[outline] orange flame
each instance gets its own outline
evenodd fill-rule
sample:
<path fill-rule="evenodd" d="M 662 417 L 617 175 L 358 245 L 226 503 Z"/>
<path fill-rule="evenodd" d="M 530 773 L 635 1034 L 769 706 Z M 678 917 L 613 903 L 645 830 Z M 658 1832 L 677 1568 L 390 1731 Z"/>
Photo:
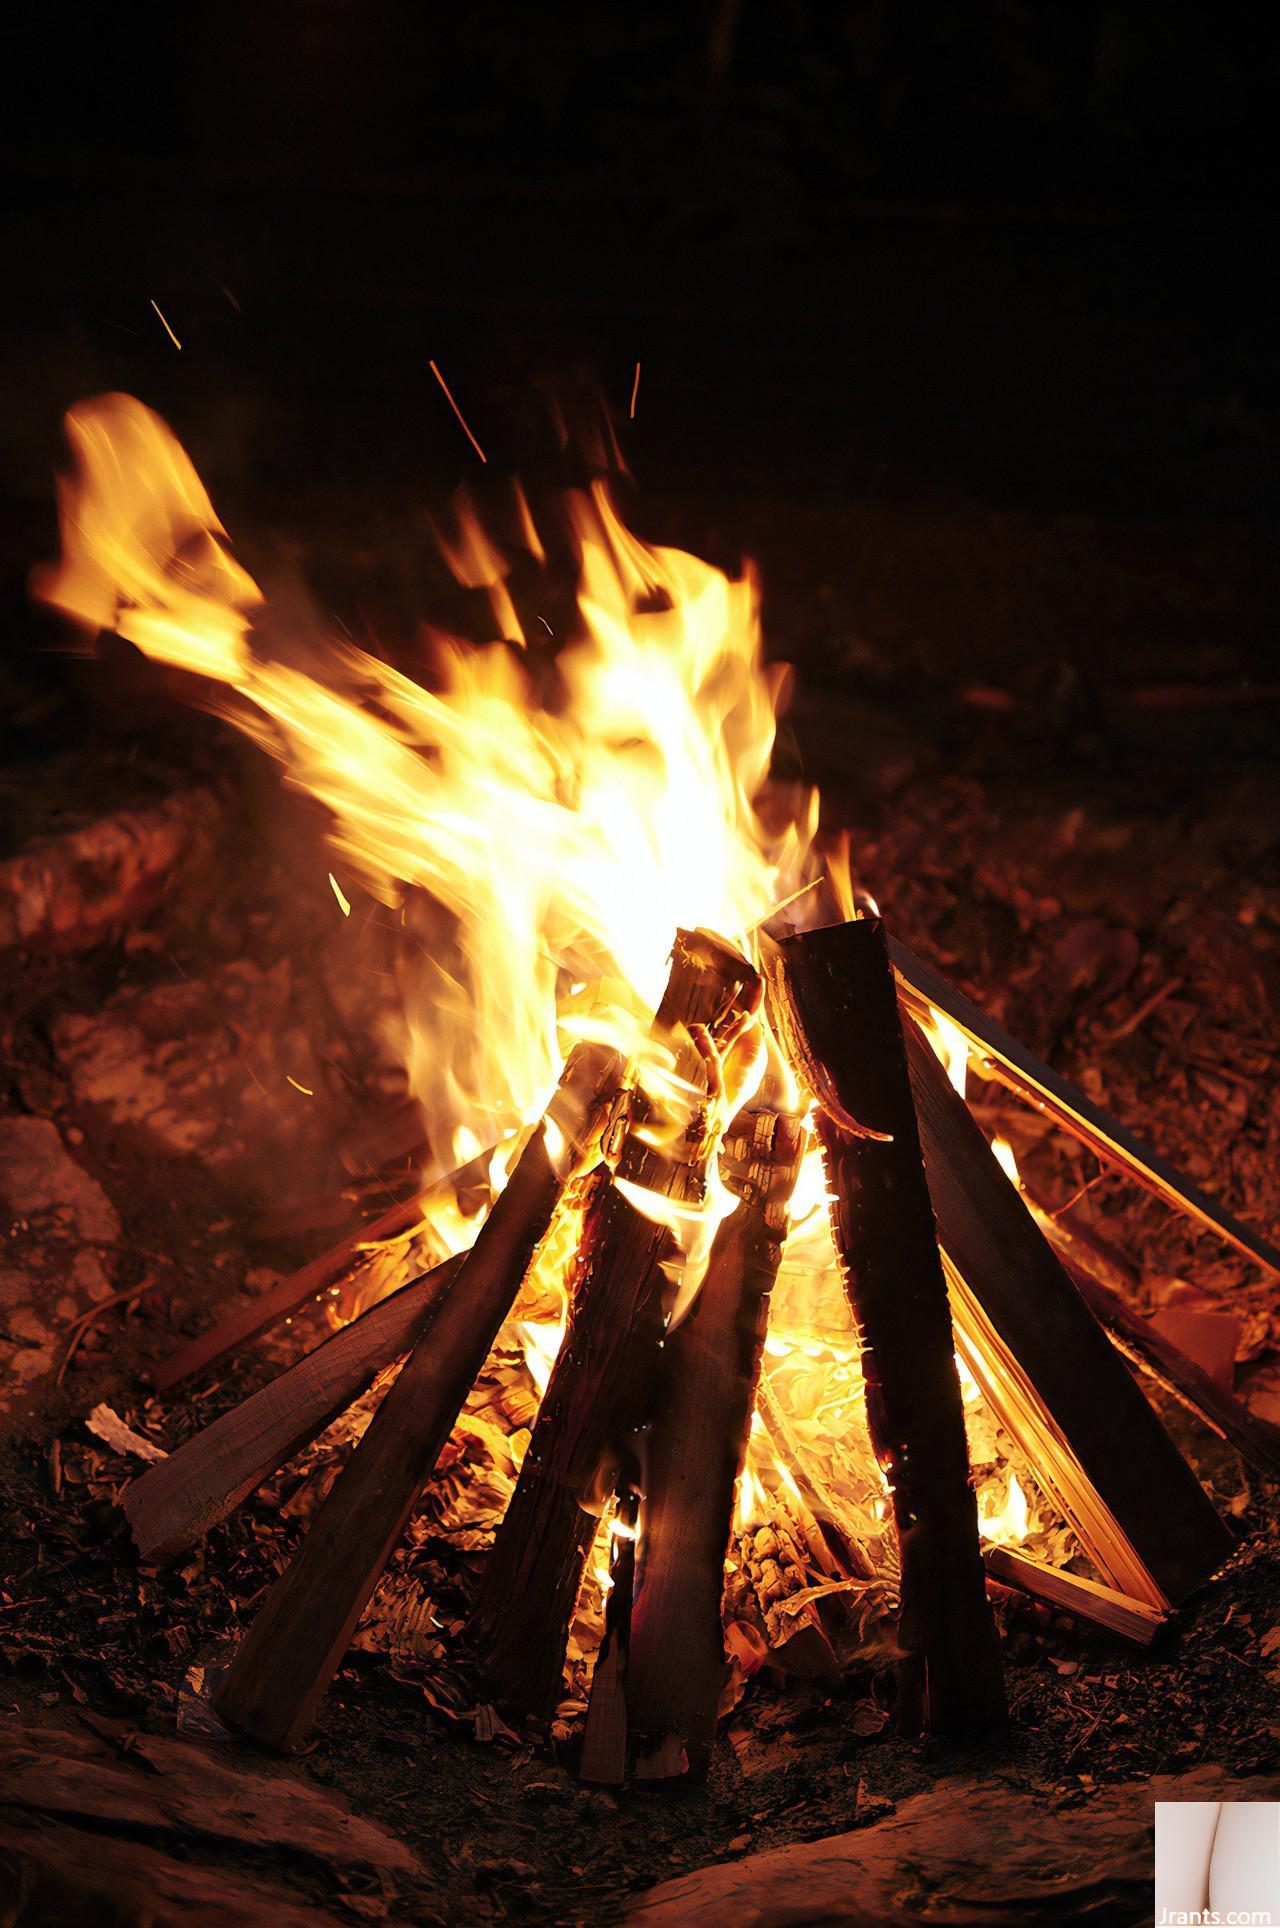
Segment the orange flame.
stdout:
<path fill-rule="evenodd" d="M 662 1084 L 662 1066 L 641 1049 L 676 927 L 707 926 L 739 942 L 801 878 L 817 812 L 812 795 L 780 833 L 765 828 L 755 804 L 769 770 L 779 678 L 763 664 L 754 577 L 735 580 L 679 550 L 644 546 L 622 526 L 602 485 L 567 504 L 578 565 L 579 638 L 557 656 L 558 692 L 546 699 L 518 649 L 441 642 L 432 689 L 349 644 L 337 642 L 285 663 L 260 651 L 252 627 L 262 594 L 227 550 L 225 532 L 188 457 L 161 419 L 126 395 L 80 404 L 66 420 L 78 470 L 61 488 L 62 560 L 39 580 L 37 592 L 93 630 L 112 627 L 152 658 L 209 679 L 216 703 L 330 812 L 329 840 L 348 871 L 389 905 L 423 892 L 449 915 L 406 1005 L 402 1045 L 411 1085 L 425 1106 L 433 1142 L 455 1155 L 504 1138 L 540 1112 L 574 1038 L 603 1037 L 637 1057 L 646 1091 Z M 449 555 L 461 580 L 487 589 L 501 635 L 523 641 L 500 554 L 468 510 Z M 520 501 L 530 549 L 541 551 L 526 502 Z M 726 1203 L 713 1189 L 711 1219 Z"/>

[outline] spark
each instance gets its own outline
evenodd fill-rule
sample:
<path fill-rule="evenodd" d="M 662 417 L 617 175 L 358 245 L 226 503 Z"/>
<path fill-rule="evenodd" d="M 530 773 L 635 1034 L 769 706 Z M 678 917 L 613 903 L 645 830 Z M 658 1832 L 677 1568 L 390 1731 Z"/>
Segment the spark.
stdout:
<path fill-rule="evenodd" d="M 290 1074 L 286 1074 L 286 1081 L 303 1095 L 310 1097 L 314 1097 L 314 1090 L 301 1083 Z"/>
<path fill-rule="evenodd" d="M 629 408 L 629 419 L 635 420 L 636 406 L 641 370 L 641 364 L 638 359 L 635 365 L 634 376 Z"/>
<path fill-rule="evenodd" d="M 242 314 L 241 304 L 233 292 L 228 287 L 222 286 L 221 292 L 237 314 Z"/>
<path fill-rule="evenodd" d="M 182 345 L 173 330 L 156 301 L 152 297 L 150 304 L 174 344 L 175 348 L 181 351 Z"/>
<path fill-rule="evenodd" d="M 460 425 L 467 436 L 482 463 L 487 464 L 487 457 L 467 423 L 449 387 L 434 360 L 429 360 L 429 366 L 442 389 Z"/>
<path fill-rule="evenodd" d="M 349 917 L 351 913 L 351 906 L 334 874 L 330 871 L 327 876 L 338 904 L 344 917 Z"/>

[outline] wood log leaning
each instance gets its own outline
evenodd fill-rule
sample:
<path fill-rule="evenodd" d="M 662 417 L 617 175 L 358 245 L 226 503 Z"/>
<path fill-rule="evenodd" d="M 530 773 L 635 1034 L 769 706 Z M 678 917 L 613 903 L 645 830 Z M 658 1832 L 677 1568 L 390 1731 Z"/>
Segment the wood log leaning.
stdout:
<path fill-rule="evenodd" d="M 548 1713 L 558 1697 L 568 1628 L 599 1511 L 612 1493 L 649 1395 L 679 1255 L 672 1232 L 640 1211 L 622 1188 L 632 1186 L 695 1206 L 704 1194 L 706 1165 L 719 1146 L 704 1103 L 695 1106 L 677 1143 L 660 1148 L 649 1142 L 640 1106 L 618 1160 L 617 1181 L 603 1186 L 586 1215 L 565 1336 L 548 1384 L 513 1496 L 489 1557 L 470 1629 L 492 1692 L 537 1714 Z M 707 1043 L 726 1040 L 753 1015 L 761 997 L 758 977 L 746 960 L 710 932 L 680 932 L 667 988 L 654 1020 L 653 1036 L 670 1050 L 677 1079 L 709 1094 Z"/>
<path fill-rule="evenodd" d="M 833 1231 L 851 1305 L 862 1341 L 868 1424 L 889 1487 L 901 1554 L 899 1720 L 902 1730 L 957 1735 L 1001 1728 L 1007 1716 L 998 1641 L 986 1593 L 948 1298 L 918 1133 L 894 981 L 881 920 L 865 918 L 792 936 L 766 948 L 765 966 L 775 1024 L 794 1067 L 818 1100 L 817 1127 L 832 1195 Z"/>
<path fill-rule="evenodd" d="M 177 1557 L 230 1514 L 261 1483 L 309 1443 L 371 1384 L 379 1372 L 409 1351 L 422 1335 L 463 1261 L 460 1253 L 392 1294 L 335 1333 L 262 1388 L 197 1433 L 130 1483 L 121 1500 L 142 1561 L 155 1562 Z"/>
<path fill-rule="evenodd" d="M 746 1171 L 737 1183 L 743 1201 L 717 1232 L 704 1278 L 692 1307 L 665 1343 L 646 1438 L 644 1487 L 627 1690 L 628 1722 L 636 1746 L 639 1778 L 705 1777 L 710 1764 L 720 1696 L 726 1672 L 722 1619 L 725 1557 L 731 1531 L 735 1491 L 744 1462 L 770 1302 L 786 1230 L 789 1200 L 807 1137 L 800 1120 L 786 1116 L 767 1099 L 736 1119 L 728 1140 L 747 1140 Z"/>
<path fill-rule="evenodd" d="M 913 1017 L 926 1020 L 931 1007 L 945 1013 L 966 1035 L 978 1055 L 1003 1082 L 1096 1152 L 1104 1162 L 1121 1170 L 1174 1207 L 1222 1237 L 1244 1255 L 1280 1277 L 1280 1249 L 1241 1222 L 1176 1169 L 1011 1036 L 959 990 L 897 940 L 890 939 L 890 953 L 904 1003 Z"/>
<path fill-rule="evenodd" d="M 1025 1593 L 1130 1643 L 1148 1647 L 1168 1620 L 1168 1614 L 1096 1582 L 1062 1571 L 1013 1547 L 995 1546 L 984 1549 L 984 1564 L 989 1575 L 999 1583 Z"/>
<path fill-rule="evenodd" d="M 961 1350 L 998 1416 L 1022 1447 L 1039 1480 L 1072 1524 L 1094 1563 L 1115 1588 L 1156 1608 L 1178 1603 L 1212 1574 L 1232 1550 L 1233 1538 L 1059 1261 L 918 1026 L 906 1023 L 907 1059 L 939 1239 L 948 1263 Z"/>

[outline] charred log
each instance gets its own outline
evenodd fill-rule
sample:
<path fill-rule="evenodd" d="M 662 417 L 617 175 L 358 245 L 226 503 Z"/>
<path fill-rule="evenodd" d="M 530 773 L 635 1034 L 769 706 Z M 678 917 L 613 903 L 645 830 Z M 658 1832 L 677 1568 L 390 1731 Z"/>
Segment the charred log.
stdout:
<path fill-rule="evenodd" d="M 642 1214 L 615 1182 L 602 1189 L 585 1221 L 565 1337 L 547 1388 L 510 1506 L 495 1540 L 471 1628 L 493 1692 L 534 1712 L 547 1712 L 557 1698 L 569 1623 L 599 1511 L 615 1488 L 618 1468 L 631 1454 L 631 1435 L 643 1419 L 663 1333 L 678 1250 L 671 1232 Z M 667 990 L 654 1020 L 653 1035 L 671 1049 L 676 1076 L 709 1093 L 708 1041 L 726 1041 L 759 1004 L 760 982 L 744 958 L 707 932 L 679 933 Z M 645 1120 L 637 1113 L 618 1161 L 617 1180 L 692 1205 L 703 1198 L 707 1162 L 717 1149 L 706 1106 L 698 1106 L 675 1148 L 659 1150 L 642 1135 Z"/>
<path fill-rule="evenodd" d="M 908 1022 L 906 1048 L 939 1239 L 950 1265 L 961 1339 L 971 1366 L 994 1408 L 1076 1530 L 1096 1566 L 1118 1590 L 1157 1606 L 1178 1602 L 1210 1575 L 1232 1550 L 1232 1537 L 1048 1243 L 923 1034 Z"/>
<path fill-rule="evenodd" d="M 665 1343 L 647 1445 L 628 1692 L 629 1721 L 643 1768 L 651 1757 L 701 1780 L 709 1765 L 725 1668 L 722 1612 L 725 1555 L 731 1529 L 735 1489 L 744 1461 L 769 1307 L 786 1230 L 787 1207 L 805 1141 L 802 1125 L 767 1105 L 739 1117 L 731 1135 L 748 1141 L 743 1201 L 717 1233 L 705 1276 L 691 1310 Z"/>
<path fill-rule="evenodd" d="M 868 1421 L 874 1448 L 889 1481 L 901 1564 L 899 1716 L 903 1729 L 955 1734 L 1001 1726 L 1006 1715 L 998 1641 L 986 1595 L 947 1292 L 921 1153 L 896 994 L 883 928 L 878 919 L 864 919 L 791 937 L 769 951 L 769 982 L 784 1043 L 819 1102 L 818 1131 L 833 1197 L 833 1230 L 863 1348 Z"/>

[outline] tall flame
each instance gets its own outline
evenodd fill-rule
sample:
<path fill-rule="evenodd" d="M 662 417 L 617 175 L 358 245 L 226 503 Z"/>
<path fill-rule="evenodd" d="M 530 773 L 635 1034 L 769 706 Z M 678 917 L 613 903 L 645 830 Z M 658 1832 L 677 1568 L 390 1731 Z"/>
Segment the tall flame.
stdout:
<path fill-rule="evenodd" d="M 674 929 L 707 925 L 733 940 L 759 922 L 799 878 L 817 814 L 813 796 L 779 834 L 766 830 L 755 805 L 769 769 L 779 677 L 762 663 L 756 582 L 749 572 L 737 581 L 678 549 L 644 546 L 623 527 L 602 485 L 566 505 L 578 568 L 579 637 L 548 666 L 505 640 L 478 647 L 451 639 L 438 644 L 429 687 L 348 643 L 311 644 L 285 662 L 268 655 L 253 632 L 262 592 L 228 553 L 224 530 L 191 462 L 166 425 L 136 400 L 119 394 L 78 405 L 66 419 L 77 471 L 61 488 L 62 560 L 37 583 L 38 593 L 94 630 L 111 627 L 154 659 L 211 680 L 216 704 L 285 765 L 289 778 L 328 808 L 331 845 L 374 895 L 395 906 L 422 892 L 448 913 L 411 1002 L 406 1054 L 411 1084 L 426 1106 L 434 1144 L 451 1149 L 493 1142 L 540 1111 L 573 1036 L 603 1034 L 634 1048 L 659 997 Z M 469 511 L 450 555 L 461 580 L 487 587 L 503 636 L 522 639 L 495 546 Z M 525 544 L 539 557 L 542 545 L 521 496 Z"/>

